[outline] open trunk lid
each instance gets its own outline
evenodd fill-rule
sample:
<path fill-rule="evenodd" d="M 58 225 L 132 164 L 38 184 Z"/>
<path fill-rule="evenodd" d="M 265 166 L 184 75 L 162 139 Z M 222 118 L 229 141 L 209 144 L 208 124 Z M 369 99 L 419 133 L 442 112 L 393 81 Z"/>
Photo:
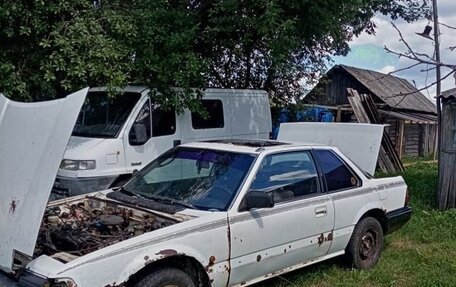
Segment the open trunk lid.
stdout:
<path fill-rule="evenodd" d="M 281 123 L 277 140 L 281 141 L 285 141 L 317 144 L 335 146 L 363 170 L 374 175 L 384 130 L 384 125 L 352 123 L 332 123 L 310 122 L 301 122 L 297 123 Z"/>
<path fill-rule="evenodd" d="M 88 91 L 87 87 L 62 99 L 36 103 L 25 103 L 13 102 L 0 94 L 0 235 L 0 269 L 6 272 L 12 272 L 15 251 L 32 257 L 42 219 L 57 171 L 77 118 Z"/>

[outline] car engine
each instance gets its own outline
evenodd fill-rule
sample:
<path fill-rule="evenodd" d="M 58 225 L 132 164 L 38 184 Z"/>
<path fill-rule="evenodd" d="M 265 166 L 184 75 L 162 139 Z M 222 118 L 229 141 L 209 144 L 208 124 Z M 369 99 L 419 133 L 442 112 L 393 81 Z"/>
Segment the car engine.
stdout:
<path fill-rule="evenodd" d="M 175 224 L 178 222 L 167 218 L 163 218 L 149 212 L 124 206 L 94 198 L 87 198 L 74 203 L 75 202 L 49 207 L 46 209 L 35 249 L 35 256 L 44 255 L 48 255 L 65 263 L 73 259 L 113 244 L 139 235 Z"/>

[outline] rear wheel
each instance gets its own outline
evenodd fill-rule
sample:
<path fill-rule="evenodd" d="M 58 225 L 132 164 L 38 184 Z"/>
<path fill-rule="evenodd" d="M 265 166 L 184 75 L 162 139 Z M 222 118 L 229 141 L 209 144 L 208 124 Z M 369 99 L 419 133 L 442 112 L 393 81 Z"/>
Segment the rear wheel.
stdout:
<path fill-rule="evenodd" d="M 379 221 L 371 217 L 367 217 L 363 219 L 356 225 L 351 238 L 348 244 L 346 252 L 348 259 L 353 267 L 360 269 L 368 269 L 373 267 L 379 261 L 383 247 L 383 230 Z"/>
<path fill-rule="evenodd" d="M 184 272 L 178 269 L 172 268 L 164 268 L 156 271 L 148 275 L 137 283 L 134 287 L 195 287 L 193 280 Z"/>

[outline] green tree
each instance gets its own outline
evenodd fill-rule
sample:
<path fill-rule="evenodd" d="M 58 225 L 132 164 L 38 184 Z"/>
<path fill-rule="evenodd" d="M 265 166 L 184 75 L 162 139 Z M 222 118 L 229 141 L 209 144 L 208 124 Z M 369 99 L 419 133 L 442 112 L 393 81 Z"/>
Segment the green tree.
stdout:
<path fill-rule="evenodd" d="M 157 89 L 156 100 L 163 104 L 198 109 L 195 99 L 204 87 L 247 88 L 266 89 L 277 103 L 287 102 L 302 95 L 302 82 L 316 79 L 332 55 L 348 53 L 348 41 L 363 31 L 375 33 L 375 25 L 370 18 L 378 12 L 408 21 L 412 21 L 427 14 L 429 10 L 422 0 L 288 0 L 225 0 L 221 1 L 143 0 L 124 1 L 114 0 L 97 1 L 81 0 L 7 0 L 0 5 L 0 90 L 13 99 L 31 101 L 63 96 L 84 86 L 122 86 L 128 83 L 142 83 Z M 172 87 L 183 88 L 176 91 Z"/>

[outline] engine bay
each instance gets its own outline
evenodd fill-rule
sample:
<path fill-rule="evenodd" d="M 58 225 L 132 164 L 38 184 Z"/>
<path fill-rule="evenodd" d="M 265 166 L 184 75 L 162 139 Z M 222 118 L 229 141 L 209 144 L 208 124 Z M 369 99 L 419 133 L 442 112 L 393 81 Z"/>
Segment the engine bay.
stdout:
<path fill-rule="evenodd" d="M 85 198 L 78 201 L 47 207 L 44 216 L 40 229 L 35 249 L 34 256 L 47 255 L 65 263 L 70 261 L 78 257 L 100 249 L 118 242 L 178 223 L 178 221 L 163 217 L 157 216 L 156 214 L 143 210 L 121 205 L 117 203 L 94 198 Z"/>

